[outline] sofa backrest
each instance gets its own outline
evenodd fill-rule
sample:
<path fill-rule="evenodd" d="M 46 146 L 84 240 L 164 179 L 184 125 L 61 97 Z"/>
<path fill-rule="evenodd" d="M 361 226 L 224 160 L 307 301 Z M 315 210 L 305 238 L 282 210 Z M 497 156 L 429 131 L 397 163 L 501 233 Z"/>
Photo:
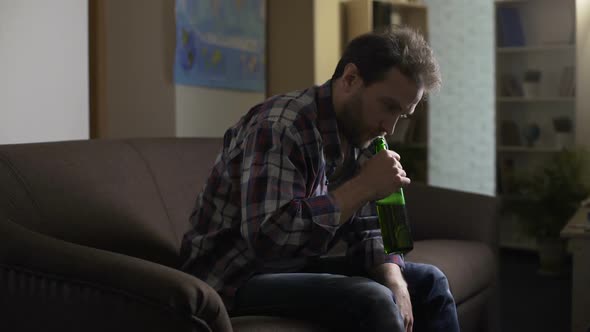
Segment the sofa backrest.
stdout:
<path fill-rule="evenodd" d="M 177 266 L 180 241 L 184 233 L 189 227 L 189 217 L 198 194 L 204 183 L 221 146 L 221 139 L 201 138 L 158 138 L 152 139 L 117 140 L 93 140 L 7 145 L 0 145 L 0 214 L 34 231 L 71 242 L 139 257 L 171 266 Z"/>
<path fill-rule="evenodd" d="M 495 247 L 498 241 L 497 226 L 496 222 L 498 203 L 495 197 L 474 193 L 415 183 L 411 183 L 404 191 L 409 219 L 412 227 L 412 234 L 415 240 L 442 239 L 450 239 L 480 241 Z"/>

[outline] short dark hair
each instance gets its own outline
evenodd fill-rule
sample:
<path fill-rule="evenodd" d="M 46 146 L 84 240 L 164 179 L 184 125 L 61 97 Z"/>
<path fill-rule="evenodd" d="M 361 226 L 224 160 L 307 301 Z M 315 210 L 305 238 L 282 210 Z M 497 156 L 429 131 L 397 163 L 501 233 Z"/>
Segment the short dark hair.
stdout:
<path fill-rule="evenodd" d="M 424 88 L 426 92 L 439 89 L 441 82 L 441 77 L 438 63 L 431 48 L 420 33 L 408 26 L 396 26 L 383 32 L 373 32 L 364 34 L 353 39 L 347 46 L 333 74 L 332 79 L 336 79 L 342 76 L 345 67 L 349 62 L 356 65 L 360 75 L 366 85 L 383 80 L 387 71 L 395 66 L 405 75 Z"/>

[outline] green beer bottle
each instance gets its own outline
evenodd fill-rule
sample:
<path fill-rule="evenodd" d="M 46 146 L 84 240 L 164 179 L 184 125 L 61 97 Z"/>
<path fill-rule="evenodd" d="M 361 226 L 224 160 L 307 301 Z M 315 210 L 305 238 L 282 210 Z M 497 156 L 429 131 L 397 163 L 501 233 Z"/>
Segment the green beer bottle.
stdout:
<path fill-rule="evenodd" d="M 380 225 L 385 252 L 388 254 L 394 253 L 399 254 L 403 254 L 407 253 L 413 249 L 413 241 L 408 220 L 403 190 L 400 187 L 399 191 L 395 192 L 388 196 L 380 200 L 376 201 L 377 212 Z M 376 152 L 386 149 L 388 149 L 387 143 L 383 137 L 379 137 L 375 140 L 376 146 Z"/>

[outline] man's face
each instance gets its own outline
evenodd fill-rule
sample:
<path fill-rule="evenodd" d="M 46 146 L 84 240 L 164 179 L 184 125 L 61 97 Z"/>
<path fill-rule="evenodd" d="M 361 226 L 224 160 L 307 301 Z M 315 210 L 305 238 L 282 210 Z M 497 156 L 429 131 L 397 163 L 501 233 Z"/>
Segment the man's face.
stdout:
<path fill-rule="evenodd" d="M 342 78 L 349 81 L 343 84 L 349 84 L 346 95 L 346 101 L 343 105 L 342 110 L 337 115 L 338 125 L 343 134 L 354 147 L 366 149 L 377 136 L 389 135 L 393 133 L 395 126 L 400 117 L 405 117 L 413 113 L 423 94 L 423 89 L 419 87 L 396 68 L 390 69 L 386 74 L 384 79 L 367 86 L 362 81 L 356 72 L 356 68 L 353 64 L 348 75 L 353 75 L 353 78 L 347 77 L 347 70 Z"/>

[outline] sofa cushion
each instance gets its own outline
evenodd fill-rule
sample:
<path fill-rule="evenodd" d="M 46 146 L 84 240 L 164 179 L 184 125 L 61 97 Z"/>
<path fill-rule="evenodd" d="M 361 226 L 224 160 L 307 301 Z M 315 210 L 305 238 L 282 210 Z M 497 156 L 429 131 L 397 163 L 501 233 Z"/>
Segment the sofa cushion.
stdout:
<path fill-rule="evenodd" d="M 497 224 L 496 219 L 497 201 L 495 197 L 480 194 L 416 183 L 412 184 L 404 188 L 404 194 L 406 198 L 407 210 L 414 240 L 442 239 L 478 241 L 493 245 L 497 242 Z"/>
<path fill-rule="evenodd" d="M 321 332 L 326 330 L 311 323 L 293 319 L 267 316 L 242 316 L 240 317 L 233 317 L 231 320 L 233 328 L 235 332 L 272 332 L 276 331 L 293 332 Z"/>
<path fill-rule="evenodd" d="M 414 262 L 431 264 L 436 266 L 444 272 L 448 279 L 451 290 L 458 305 L 474 296 L 491 285 L 495 279 L 496 264 L 493 253 L 490 247 L 480 242 L 453 240 L 424 240 L 415 242 L 414 250 L 407 254 L 406 260 Z"/>

